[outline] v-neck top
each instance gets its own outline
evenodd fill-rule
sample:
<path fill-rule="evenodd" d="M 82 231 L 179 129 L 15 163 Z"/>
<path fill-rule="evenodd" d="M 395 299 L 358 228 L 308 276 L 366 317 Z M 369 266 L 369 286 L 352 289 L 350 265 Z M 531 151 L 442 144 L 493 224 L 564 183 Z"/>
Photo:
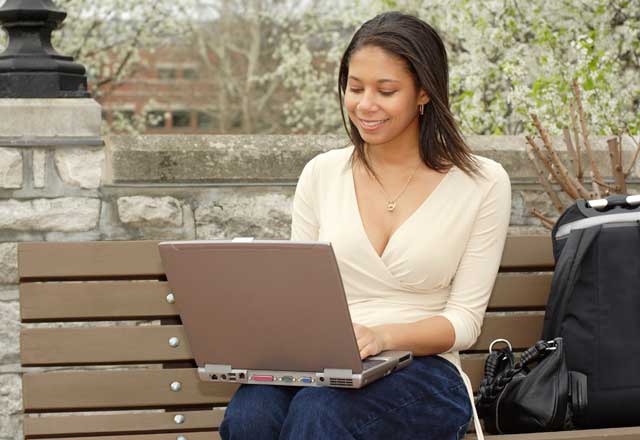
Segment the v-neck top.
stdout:
<path fill-rule="evenodd" d="M 511 189 L 508 175 L 499 163 L 477 155 L 481 176 L 470 176 L 453 165 L 439 184 L 415 211 L 391 236 L 381 256 L 377 254 L 364 229 L 357 202 L 351 164 L 352 146 L 322 153 L 307 163 L 300 176 L 294 197 L 291 240 L 330 241 L 336 256 L 344 286 L 352 321 L 367 326 L 395 323 L 408 323 L 434 316 L 442 316 L 450 321 L 455 331 L 455 342 L 449 352 L 440 354 L 460 368 L 458 351 L 470 348 L 479 336 L 484 315 L 497 274 L 509 223 L 511 207 Z"/>
<path fill-rule="evenodd" d="M 378 257 L 384 261 L 389 260 L 385 256 L 386 252 L 389 247 L 389 244 L 396 235 L 396 233 L 402 229 L 406 224 L 410 224 L 413 218 L 420 215 L 420 211 L 428 208 L 424 208 L 432 197 L 443 184 L 445 180 L 447 180 L 453 169 L 450 169 L 427 197 L 414 211 L 411 215 L 404 220 L 391 235 L 388 239 L 386 244 L 382 251 L 382 254 L 379 255 L 367 235 L 360 212 L 357 199 L 355 187 L 355 181 L 352 167 L 348 167 L 348 179 L 351 183 L 351 187 L 350 191 L 352 194 L 357 216 L 363 226 L 362 229 L 369 243 L 371 243 L 371 247 L 373 251 Z"/>

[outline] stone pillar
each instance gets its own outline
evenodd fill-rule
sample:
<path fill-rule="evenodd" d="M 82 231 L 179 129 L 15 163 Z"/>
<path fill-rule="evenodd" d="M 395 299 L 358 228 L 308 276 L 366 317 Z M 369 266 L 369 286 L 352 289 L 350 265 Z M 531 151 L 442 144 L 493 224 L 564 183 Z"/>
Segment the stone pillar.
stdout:
<path fill-rule="evenodd" d="M 0 346 L 0 440 L 21 438 L 21 421 L 19 342 L 19 303 L 16 244 L 20 241 L 96 240 L 100 238 L 99 222 L 102 205 L 99 194 L 104 169 L 105 155 L 100 131 L 101 117 L 101 106 L 92 99 L 0 99 L 0 223 Z"/>
<path fill-rule="evenodd" d="M 97 239 L 101 205 L 99 194 L 105 159 L 101 129 L 101 106 L 88 96 L 84 67 L 55 52 L 50 43 L 51 32 L 67 15 L 56 8 L 51 0 L 7 0 L 0 9 L 0 23 L 7 28 L 10 40 L 7 50 L 0 55 L 0 341 L 0 439 L 22 439 L 21 367 L 19 357 L 19 296 L 17 266 L 17 242 L 24 241 Z"/>

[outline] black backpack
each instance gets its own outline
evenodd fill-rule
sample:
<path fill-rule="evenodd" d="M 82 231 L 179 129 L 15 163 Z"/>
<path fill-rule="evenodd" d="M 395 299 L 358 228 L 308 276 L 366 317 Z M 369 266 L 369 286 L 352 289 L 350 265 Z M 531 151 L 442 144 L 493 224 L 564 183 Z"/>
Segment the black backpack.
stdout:
<path fill-rule="evenodd" d="M 587 378 L 587 405 L 585 410 L 573 419 L 578 428 L 592 428 L 639 425 L 640 421 L 640 196 L 613 196 L 605 200 L 591 201 L 579 200 L 562 214 L 552 231 L 553 251 L 556 264 L 544 320 L 543 339 L 548 340 L 561 336 L 565 343 L 567 369 L 584 373 Z"/>

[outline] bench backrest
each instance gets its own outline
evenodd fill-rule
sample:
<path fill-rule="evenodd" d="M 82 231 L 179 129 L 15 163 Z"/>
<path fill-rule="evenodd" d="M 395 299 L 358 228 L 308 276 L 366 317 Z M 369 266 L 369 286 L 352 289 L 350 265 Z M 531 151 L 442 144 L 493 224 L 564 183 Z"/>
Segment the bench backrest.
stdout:
<path fill-rule="evenodd" d="M 107 434 L 152 440 L 175 439 L 180 433 L 190 440 L 211 439 L 220 422 L 222 411 L 215 409 L 226 405 L 236 389 L 235 385 L 204 383 L 198 379 L 190 349 L 174 305 L 166 298 L 169 291 L 155 241 L 119 242 L 21 243 L 18 248 L 21 319 L 24 324 L 21 333 L 21 362 L 28 372 L 23 375 L 24 438 L 101 436 Z M 481 336 L 473 348 L 463 354 L 463 367 L 476 387 L 481 377 L 485 353 L 491 341 L 497 338 L 508 338 L 517 350 L 530 346 L 539 338 L 545 304 L 553 269 L 550 238 L 546 236 L 521 236 L 508 239 Z M 40 417 L 43 413 L 77 413 L 59 417 Z M 180 342 L 175 346 L 168 341 L 175 337 Z"/>

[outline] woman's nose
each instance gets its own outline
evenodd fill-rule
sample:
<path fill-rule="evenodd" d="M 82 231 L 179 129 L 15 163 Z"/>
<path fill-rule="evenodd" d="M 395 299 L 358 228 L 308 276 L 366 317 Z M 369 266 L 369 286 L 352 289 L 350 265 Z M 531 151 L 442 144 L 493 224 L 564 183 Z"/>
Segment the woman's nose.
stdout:
<path fill-rule="evenodd" d="M 374 98 L 371 93 L 363 92 L 362 96 L 358 104 L 358 110 L 365 112 L 371 112 L 377 110 L 377 105 Z"/>

